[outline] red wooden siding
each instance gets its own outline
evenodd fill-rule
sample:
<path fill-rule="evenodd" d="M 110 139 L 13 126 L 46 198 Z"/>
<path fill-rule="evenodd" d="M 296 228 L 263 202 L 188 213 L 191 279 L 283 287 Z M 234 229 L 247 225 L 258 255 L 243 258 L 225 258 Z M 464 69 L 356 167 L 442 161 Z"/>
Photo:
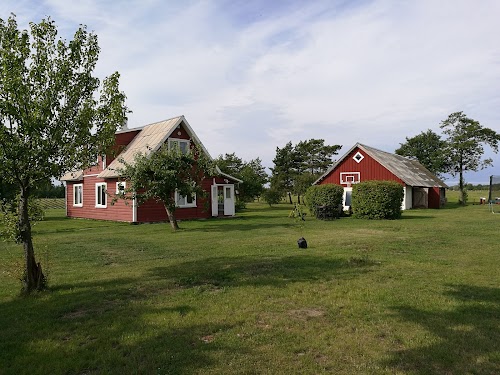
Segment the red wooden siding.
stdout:
<path fill-rule="evenodd" d="M 363 151 L 356 147 L 334 170 L 330 172 L 326 178 L 319 183 L 321 184 L 332 183 L 340 185 L 340 173 L 347 172 L 360 172 L 360 181 L 375 180 L 386 180 L 397 181 L 404 186 L 404 182 Z M 365 157 L 358 164 L 352 157 L 358 152 Z M 345 186 L 345 184 L 341 186 Z"/>
<path fill-rule="evenodd" d="M 207 192 L 207 196 L 204 199 L 198 196 L 196 201 L 197 207 L 182 208 L 178 207 L 175 212 L 176 218 L 179 220 L 202 218 L 211 218 L 211 187 L 213 180 L 212 178 L 205 178 L 202 182 L 202 189 Z M 154 200 L 148 200 L 140 205 L 137 209 L 137 222 L 148 222 L 167 221 L 168 219 L 163 203 L 158 203 Z"/>
<path fill-rule="evenodd" d="M 67 216 L 71 217 L 84 218 L 132 222 L 133 209 L 131 201 L 127 201 L 120 199 L 113 205 L 111 204 L 116 188 L 116 179 L 103 180 L 96 177 L 85 177 L 83 182 L 67 182 Z M 106 182 L 108 192 L 106 208 L 96 208 L 96 183 Z M 73 206 L 73 185 L 83 183 L 83 207 L 78 207 Z"/>
<path fill-rule="evenodd" d="M 182 123 L 179 128 L 174 130 L 172 133 L 169 138 L 184 139 L 189 140 L 190 138 L 190 137 L 184 127 L 184 124 Z"/>
<path fill-rule="evenodd" d="M 135 137 L 142 129 L 136 129 L 138 130 L 128 131 L 123 133 L 119 133 L 115 134 L 115 144 L 112 149 L 114 150 L 107 155 L 107 161 L 108 166 L 115 158 L 115 156 L 119 154 Z"/>
<path fill-rule="evenodd" d="M 438 187 L 433 187 L 428 189 L 428 208 L 440 208 L 440 197 L 441 189 Z"/>

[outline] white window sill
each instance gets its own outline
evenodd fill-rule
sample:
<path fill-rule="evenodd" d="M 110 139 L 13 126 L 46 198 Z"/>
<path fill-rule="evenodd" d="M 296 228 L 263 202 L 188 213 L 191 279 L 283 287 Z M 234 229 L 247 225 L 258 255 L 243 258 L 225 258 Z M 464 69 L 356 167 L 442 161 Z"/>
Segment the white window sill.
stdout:
<path fill-rule="evenodd" d="M 189 205 L 177 206 L 177 208 L 195 208 L 197 207 L 196 204 L 191 204 L 193 205 Z"/>
<path fill-rule="evenodd" d="M 73 207 L 83 207 L 83 204 L 73 204 Z"/>
<path fill-rule="evenodd" d="M 107 206 L 100 205 L 96 205 L 95 208 L 107 208 Z"/>

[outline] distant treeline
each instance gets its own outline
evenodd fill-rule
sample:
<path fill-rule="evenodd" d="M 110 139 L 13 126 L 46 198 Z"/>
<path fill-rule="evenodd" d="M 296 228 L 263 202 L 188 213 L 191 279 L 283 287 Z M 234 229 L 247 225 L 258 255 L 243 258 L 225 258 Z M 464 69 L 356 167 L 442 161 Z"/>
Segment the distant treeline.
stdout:
<path fill-rule="evenodd" d="M 478 190 L 488 190 L 490 189 L 490 185 L 488 184 L 479 184 L 473 185 L 475 184 L 467 183 L 469 184 L 465 184 L 466 191 L 467 190 L 471 191 Z M 500 190 L 500 184 L 493 184 L 492 188 L 496 191 L 496 190 Z M 451 190 L 455 190 L 457 191 L 459 190 L 459 186 L 457 185 L 455 185 L 450 187 Z"/>
<path fill-rule="evenodd" d="M 62 185 L 54 185 L 51 181 L 47 181 L 39 184 L 34 190 L 32 196 L 36 198 L 65 198 L 65 187 Z M 16 196 L 18 192 L 15 186 L 0 180 L 0 200 L 6 200 L 10 201 Z"/>

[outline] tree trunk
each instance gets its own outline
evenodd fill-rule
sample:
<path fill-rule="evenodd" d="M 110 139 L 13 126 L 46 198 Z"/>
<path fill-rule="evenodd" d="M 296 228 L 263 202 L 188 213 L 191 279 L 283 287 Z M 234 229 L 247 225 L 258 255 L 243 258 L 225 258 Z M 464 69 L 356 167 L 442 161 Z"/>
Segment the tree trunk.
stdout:
<path fill-rule="evenodd" d="M 461 205 L 465 205 L 466 202 L 465 201 L 464 186 L 463 173 L 461 168 L 459 175 L 459 204 Z"/>
<path fill-rule="evenodd" d="M 289 201 L 291 205 L 293 204 L 291 192 L 288 192 Z"/>
<path fill-rule="evenodd" d="M 171 226 L 174 231 L 178 230 L 179 228 L 175 215 L 175 210 L 169 209 L 165 204 L 165 207 L 169 220 Z"/>
<path fill-rule="evenodd" d="M 298 202 L 296 202 L 300 205 L 301 204 L 300 199 L 300 194 L 297 195 Z"/>
<path fill-rule="evenodd" d="M 459 204 L 461 205 L 465 205 L 466 203 L 465 195 L 464 190 L 464 184 L 463 171 L 463 167 L 462 156 L 460 157 L 459 174 Z"/>
<path fill-rule="evenodd" d="M 25 257 L 25 270 L 22 280 L 24 293 L 28 294 L 35 290 L 43 290 L 46 286 L 46 279 L 42 271 L 40 263 L 37 263 L 35 259 L 32 239 L 31 226 L 29 217 L 28 206 L 29 188 L 22 188 L 20 196 L 18 209 L 19 215 L 18 226 L 20 239 L 23 245 Z"/>

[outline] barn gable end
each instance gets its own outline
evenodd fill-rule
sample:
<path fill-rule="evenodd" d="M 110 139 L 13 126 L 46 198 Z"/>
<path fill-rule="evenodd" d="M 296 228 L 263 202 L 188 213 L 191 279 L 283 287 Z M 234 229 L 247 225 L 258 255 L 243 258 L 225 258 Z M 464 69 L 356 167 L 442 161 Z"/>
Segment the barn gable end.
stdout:
<path fill-rule="evenodd" d="M 352 185 L 361 181 L 376 180 L 396 181 L 403 186 L 405 195 L 401 209 L 407 209 L 417 207 L 439 208 L 443 205 L 446 185 L 417 161 L 383 151 L 357 143 L 313 184 L 335 183 L 344 187 L 344 205 L 346 209 L 350 204 L 350 197 L 352 190 Z"/>

